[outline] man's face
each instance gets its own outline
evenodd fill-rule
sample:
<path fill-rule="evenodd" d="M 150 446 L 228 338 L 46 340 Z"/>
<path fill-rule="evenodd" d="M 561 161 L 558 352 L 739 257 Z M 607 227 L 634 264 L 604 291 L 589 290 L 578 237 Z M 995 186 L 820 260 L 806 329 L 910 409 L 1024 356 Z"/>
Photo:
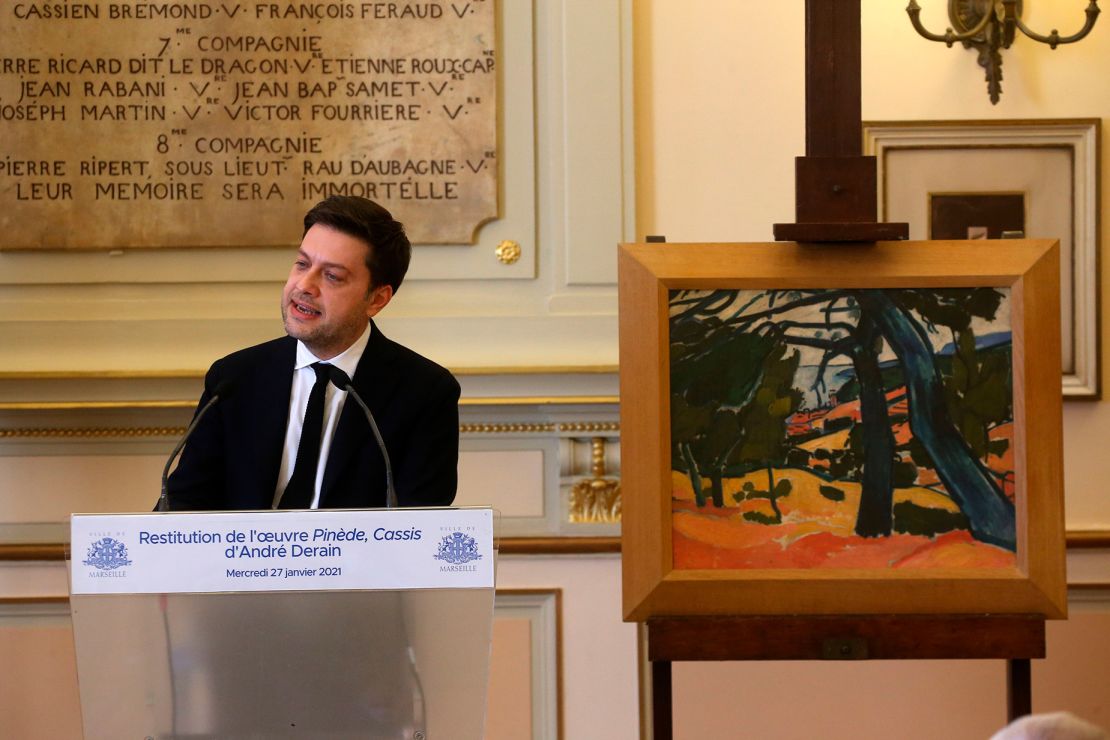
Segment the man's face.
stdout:
<path fill-rule="evenodd" d="M 371 289 L 371 275 L 366 263 L 368 245 L 359 239 L 318 223 L 305 234 L 282 294 L 281 310 L 285 329 L 289 336 L 302 341 L 319 359 L 329 359 L 341 353 L 354 343 L 364 330 L 370 317 L 375 315 L 392 299 L 392 287 L 385 285 Z"/>

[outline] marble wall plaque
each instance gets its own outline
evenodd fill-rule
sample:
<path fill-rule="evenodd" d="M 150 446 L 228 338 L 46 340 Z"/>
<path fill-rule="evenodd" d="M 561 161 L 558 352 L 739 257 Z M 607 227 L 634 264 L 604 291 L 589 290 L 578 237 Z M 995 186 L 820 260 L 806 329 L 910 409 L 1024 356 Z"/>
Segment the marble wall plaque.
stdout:
<path fill-rule="evenodd" d="M 359 195 L 378 201 L 403 222 L 413 243 L 470 244 L 480 224 L 498 216 L 498 68 L 495 0 L 411 2 L 126 2 L 4 2 L 0 19 L 0 249 L 68 249 L 287 245 L 297 240 L 300 217 L 314 203 L 333 193 Z"/>

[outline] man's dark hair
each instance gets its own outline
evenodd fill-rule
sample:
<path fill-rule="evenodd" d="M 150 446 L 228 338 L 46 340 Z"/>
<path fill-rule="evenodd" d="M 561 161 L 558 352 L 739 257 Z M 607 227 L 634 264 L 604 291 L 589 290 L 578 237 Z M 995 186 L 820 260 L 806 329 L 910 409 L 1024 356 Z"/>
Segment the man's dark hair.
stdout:
<path fill-rule="evenodd" d="M 315 205 L 304 217 L 304 233 L 308 232 L 313 225 L 323 225 L 364 241 L 369 247 L 365 261 L 371 276 L 371 289 L 387 284 L 397 293 L 407 271 L 411 256 L 411 245 L 405 233 L 403 225 L 394 219 L 388 210 L 374 202 L 360 197 L 334 195 Z"/>

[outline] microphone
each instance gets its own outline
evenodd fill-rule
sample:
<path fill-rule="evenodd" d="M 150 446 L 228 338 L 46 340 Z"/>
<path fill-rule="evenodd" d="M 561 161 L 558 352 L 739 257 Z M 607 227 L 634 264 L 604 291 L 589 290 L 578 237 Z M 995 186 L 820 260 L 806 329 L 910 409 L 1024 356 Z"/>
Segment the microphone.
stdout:
<path fill-rule="evenodd" d="M 346 373 L 334 365 L 328 364 L 331 382 L 338 388 L 348 392 L 361 408 L 365 415 L 382 454 L 385 466 L 386 482 L 386 507 L 390 509 L 399 507 L 393 480 L 390 458 L 385 444 L 375 420 L 369 408 L 354 388 L 351 380 Z"/>
<path fill-rule="evenodd" d="M 168 511 L 168 495 L 167 486 L 170 469 L 174 461 L 183 448 L 186 442 L 196 428 L 203 417 L 221 398 L 230 394 L 233 389 L 234 383 L 233 379 L 224 379 L 217 384 L 211 397 L 195 416 L 169 457 L 163 471 L 161 481 L 161 491 L 157 509 L 158 513 Z"/>

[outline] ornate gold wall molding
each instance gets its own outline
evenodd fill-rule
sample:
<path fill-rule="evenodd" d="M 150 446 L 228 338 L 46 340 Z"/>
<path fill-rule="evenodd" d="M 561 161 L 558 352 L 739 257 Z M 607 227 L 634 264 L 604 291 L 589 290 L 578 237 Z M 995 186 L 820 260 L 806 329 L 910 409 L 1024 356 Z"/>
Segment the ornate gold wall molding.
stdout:
<path fill-rule="evenodd" d="M 0 429 L 0 439 L 106 439 L 113 438 L 124 439 L 147 438 L 174 438 L 182 436 L 186 430 L 186 426 L 178 427 L 105 427 L 71 428 L 60 427 L 50 428 L 20 428 Z"/>
<path fill-rule="evenodd" d="M 23 412 L 46 411 L 81 411 L 175 409 L 193 409 L 196 405 L 196 399 L 188 400 L 85 401 L 0 401 L 0 411 L 19 411 Z M 615 405 L 619 403 L 619 396 L 537 396 L 515 397 L 463 397 L 459 402 L 460 407 L 544 406 L 597 405 Z"/>
<path fill-rule="evenodd" d="M 573 433 L 582 433 L 619 432 L 620 428 L 619 422 L 573 422 L 559 425 L 559 431 Z"/>
<path fill-rule="evenodd" d="M 137 427 L 19 427 L 0 429 L 0 440 L 11 439 L 97 439 L 176 438 L 184 434 L 186 426 L 141 426 Z M 560 423 L 552 422 L 530 423 L 477 422 L 460 424 L 460 434 L 522 434 L 619 432 L 619 422 L 582 422 Z"/>
<path fill-rule="evenodd" d="M 126 380 L 149 379 L 202 379 L 205 375 L 205 369 L 137 370 L 12 371 L 0 371 L 0 381 L 11 380 Z M 617 365 L 535 365 L 531 366 L 455 366 L 448 368 L 455 376 L 496 376 L 561 375 L 568 374 L 583 375 L 616 374 L 619 369 Z"/>
<path fill-rule="evenodd" d="M 463 397 L 459 402 L 460 407 L 485 406 L 556 406 L 579 405 L 615 405 L 619 403 L 619 396 L 569 395 L 543 395 L 545 396 Z"/>
<path fill-rule="evenodd" d="M 460 428 L 460 434 L 509 434 L 532 433 L 552 433 L 557 431 L 557 424 L 553 423 L 461 423 Z"/>
<path fill-rule="evenodd" d="M 548 433 L 580 433 L 619 432 L 619 422 L 552 422 L 550 423 L 464 423 L 460 425 L 460 432 L 464 434 L 472 433 L 489 434 Z"/>
<path fill-rule="evenodd" d="M 622 504 L 620 483 L 619 479 L 606 477 L 606 437 L 594 437 L 591 441 L 591 477 L 577 482 L 571 490 L 568 511 L 568 521 L 575 523 L 620 523 Z"/>
<path fill-rule="evenodd" d="M 81 411 L 114 410 L 173 409 L 192 409 L 196 406 L 196 401 L 81 401 L 77 402 L 65 401 L 21 402 L 0 402 L 0 411 Z"/>
<path fill-rule="evenodd" d="M 15 380 L 126 380 L 149 379 L 199 379 L 204 377 L 205 373 L 203 369 L 194 370 L 178 369 L 169 369 L 165 370 L 83 370 L 61 371 L 0 371 L 0 381 Z"/>
<path fill-rule="evenodd" d="M 465 376 L 488 375 L 494 376 L 503 375 L 548 375 L 581 374 L 591 375 L 604 374 L 616 374 L 619 369 L 617 365 L 537 365 L 533 366 L 489 366 L 453 367 L 449 368 L 455 376 Z"/>

